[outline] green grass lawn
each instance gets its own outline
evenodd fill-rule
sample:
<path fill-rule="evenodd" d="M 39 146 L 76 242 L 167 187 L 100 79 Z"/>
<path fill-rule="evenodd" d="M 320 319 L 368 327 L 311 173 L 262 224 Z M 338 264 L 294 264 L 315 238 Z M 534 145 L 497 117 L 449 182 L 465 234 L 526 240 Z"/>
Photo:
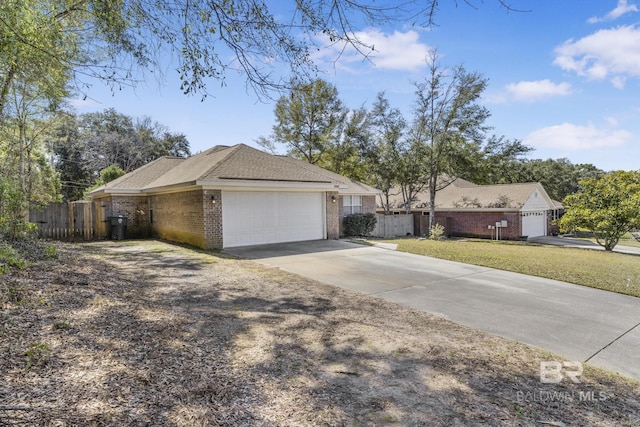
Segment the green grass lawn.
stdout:
<path fill-rule="evenodd" d="M 640 257 L 631 255 L 584 249 L 557 247 L 517 242 L 462 239 L 440 241 L 420 240 L 413 238 L 403 238 L 388 241 L 399 245 L 397 250 L 423 255 L 548 278 L 640 297 Z"/>
<path fill-rule="evenodd" d="M 626 233 L 619 239 L 618 245 L 628 246 L 635 247 L 640 247 L 640 241 L 635 240 L 630 233 Z M 584 231 L 580 231 L 576 237 L 582 240 L 587 240 L 596 243 L 596 239 L 591 232 Z"/>
<path fill-rule="evenodd" d="M 634 247 L 640 247 L 640 242 L 633 239 L 629 233 L 628 233 L 623 236 L 619 239 L 618 245 Z M 595 242 L 596 242 L 596 239 L 592 237 L 593 238 L 586 238 L 583 240 L 589 240 Z"/>

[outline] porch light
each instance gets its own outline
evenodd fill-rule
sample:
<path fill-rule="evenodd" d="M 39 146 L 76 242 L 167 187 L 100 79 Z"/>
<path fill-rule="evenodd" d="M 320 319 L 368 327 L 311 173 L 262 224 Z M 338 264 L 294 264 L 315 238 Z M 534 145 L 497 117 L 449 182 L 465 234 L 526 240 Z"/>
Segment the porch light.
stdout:
<path fill-rule="evenodd" d="M 211 200 L 212 204 L 215 204 L 216 202 L 215 195 L 211 195 Z"/>
<path fill-rule="evenodd" d="M 337 200 L 335 195 L 331 195 L 331 202 L 333 203 L 337 202 L 335 201 Z"/>

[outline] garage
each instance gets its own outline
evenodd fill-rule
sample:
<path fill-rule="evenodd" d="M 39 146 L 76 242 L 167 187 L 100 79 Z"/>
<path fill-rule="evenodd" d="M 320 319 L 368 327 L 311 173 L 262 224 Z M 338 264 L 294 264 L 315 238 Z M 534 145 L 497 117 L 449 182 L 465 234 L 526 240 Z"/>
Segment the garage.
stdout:
<path fill-rule="evenodd" d="M 287 242 L 322 239 L 326 238 L 324 192 L 276 192 L 262 191 L 258 192 L 248 191 L 223 191 L 222 196 L 223 247 L 232 247 Z"/>
<path fill-rule="evenodd" d="M 544 236 L 546 235 L 546 211 L 530 211 L 526 212 L 522 212 L 522 235 L 531 238 L 531 237 Z"/>

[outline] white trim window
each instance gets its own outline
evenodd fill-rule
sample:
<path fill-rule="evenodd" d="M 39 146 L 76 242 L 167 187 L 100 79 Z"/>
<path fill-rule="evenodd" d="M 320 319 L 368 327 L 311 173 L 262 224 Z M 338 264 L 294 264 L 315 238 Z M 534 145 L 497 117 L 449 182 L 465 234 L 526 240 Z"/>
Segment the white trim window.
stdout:
<path fill-rule="evenodd" d="M 347 196 L 343 196 L 343 216 L 347 216 L 351 214 L 362 213 L 362 196 L 356 195 Z"/>

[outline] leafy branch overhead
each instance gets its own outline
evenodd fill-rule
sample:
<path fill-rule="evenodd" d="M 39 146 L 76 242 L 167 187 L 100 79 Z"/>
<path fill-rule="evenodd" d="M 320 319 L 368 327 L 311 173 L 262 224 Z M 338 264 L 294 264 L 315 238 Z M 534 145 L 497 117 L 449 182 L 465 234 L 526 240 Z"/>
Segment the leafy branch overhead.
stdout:
<path fill-rule="evenodd" d="M 232 0 L 216 1 L 194 0 L 151 1 L 139 0 L 85 0 L 70 2 L 51 0 L 4 0 L 0 5 L 0 117 L 5 106 L 7 85 L 14 79 L 28 74 L 53 77 L 64 75 L 82 91 L 90 78 L 96 77 L 116 85 L 136 85 L 142 79 L 140 71 L 160 72 L 171 65 L 164 60 L 170 57 L 181 80 L 181 88 L 185 94 L 209 95 L 211 79 L 224 83 L 228 71 L 244 73 L 248 86 L 259 96 L 269 96 L 271 90 L 288 87 L 290 74 L 308 79 L 317 71 L 311 53 L 328 43 L 353 48 L 366 58 L 376 48 L 357 38 L 357 32 L 363 26 L 374 26 L 397 22 L 421 26 L 429 26 L 434 22 L 438 0 L 417 1 L 411 0 L 383 5 L 367 1 L 351 1 L 297 0 L 288 4 L 258 0 Z M 505 0 L 493 0 L 508 10 L 513 10 Z M 42 80 L 48 91 L 56 91 L 56 86 Z M 464 0 L 467 5 L 475 7 L 479 0 Z M 286 65 L 289 71 L 277 72 L 279 65 Z"/>

